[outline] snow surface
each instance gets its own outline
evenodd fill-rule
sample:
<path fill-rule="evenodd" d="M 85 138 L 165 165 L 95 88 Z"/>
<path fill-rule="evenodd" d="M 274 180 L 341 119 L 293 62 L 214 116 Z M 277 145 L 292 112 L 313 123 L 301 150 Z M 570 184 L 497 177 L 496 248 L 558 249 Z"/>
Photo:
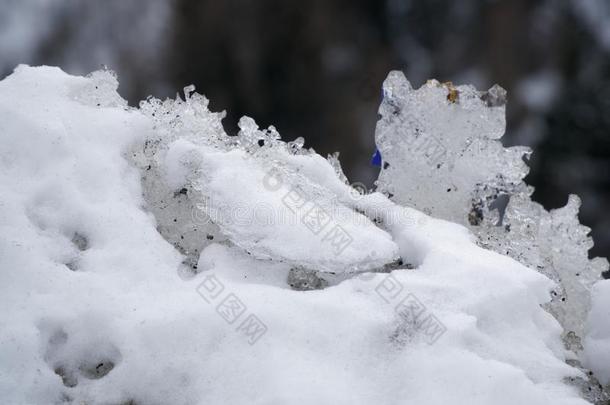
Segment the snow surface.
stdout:
<path fill-rule="evenodd" d="M 292 262 L 272 261 L 250 254 L 238 243 L 209 243 L 200 256 L 197 273 L 186 279 L 177 271 L 185 257 L 157 232 L 157 221 L 144 200 L 140 170 L 129 158 L 130 151 L 155 135 L 154 121 L 138 110 L 127 108 L 115 92 L 105 88 L 103 97 L 95 96 L 99 82 L 112 86 L 112 79 L 72 77 L 55 68 L 21 66 L 0 84 L 0 397 L 5 404 L 313 404 L 587 404 L 564 378 L 582 374 L 566 364 L 559 323 L 542 308 L 553 285 L 549 279 L 505 256 L 478 247 L 468 229 L 395 204 L 379 193 L 349 199 L 317 155 L 293 159 L 319 161 L 319 171 L 302 175 L 325 194 L 335 192 L 341 210 L 353 207 L 354 215 L 333 217 L 355 232 L 362 231 L 381 256 L 391 258 L 397 253 L 417 267 L 387 274 L 365 273 L 319 291 L 292 291 L 285 281 Z M 249 163 L 235 151 L 214 151 L 183 142 L 182 147 L 197 152 L 213 194 L 229 205 L 244 202 L 248 195 L 261 199 L 275 211 L 282 209 L 282 200 L 256 185 L 263 171 L 240 172 L 239 161 Z M 223 229 L 242 241 L 255 234 L 262 235 L 267 250 L 321 258 L 330 253 L 322 250 L 284 251 L 283 243 L 291 228 L 281 224 L 274 239 L 274 228 L 227 224 Z M 610 340 L 607 321 L 608 285 L 600 283 L 591 317 L 591 368 Z M 295 227 L 294 238 L 302 238 L 303 246 L 317 247 L 305 230 Z M 414 316 L 416 310 L 439 322 L 422 328 Z M 245 333 L 242 322 L 257 319 L 260 334 Z M 597 362 L 600 376 L 609 376 L 608 362 Z M 238 312 L 224 311 L 228 299 L 237 304 Z M 372 228 L 369 218 L 376 218 L 384 229 Z M 252 187 L 251 194 L 242 193 L 242 187 Z M 172 179 L 180 184 L 180 169 Z M 358 250 L 369 251 L 363 241 Z"/>
<path fill-rule="evenodd" d="M 593 288 L 592 293 L 592 306 L 588 320 L 588 334 L 585 342 L 584 349 L 585 365 L 593 371 L 602 384 L 606 385 L 610 384 L 610 280 L 599 281 Z"/>
<path fill-rule="evenodd" d="M 314 264 L 316 268 L 339 272 L 348 271 L 351 264 L 359 269 L 379 266 L 398 258 L 398 248 L 389 234 L 377 227 L 365 216 L 338 202 L 321 180 L 313 191 L 306 182 L 307 177 L 302 175 L 297 183 L 285 181 L 262 164 L 252 159 L 243 150 L 221 151 L 178 139 L 169 146 L 167 163 L 174 185 L 186 184 L 188 170 L 182 170 L 181 161 L 198 162 L 202 180 L 200 187 L 207 197 L 206 206 L 214 222 L 220 225 L 221 229 L 242 247 L 259 258 L 282 258 L 295 264 L 310 265 Z M 336 187 L 347 197 L 349 188 L 337 178 L 334 170 L 326 160 L 318 155 L 288 155 L 274 154 L 276 161 L 284 157 L 287 164 L 298 167 L 299 172 L 313 178 L 336 180 L 329 188 Z M 341 232 L 345 237 L 345 243 L 330 243 L 335 232 Z M 312 224 L 309 220 L 315 220 L 315 215 L 322 215 L 321 224 Z M 318 192 L 315 201 L 310 196 L 314 190 Z"/>

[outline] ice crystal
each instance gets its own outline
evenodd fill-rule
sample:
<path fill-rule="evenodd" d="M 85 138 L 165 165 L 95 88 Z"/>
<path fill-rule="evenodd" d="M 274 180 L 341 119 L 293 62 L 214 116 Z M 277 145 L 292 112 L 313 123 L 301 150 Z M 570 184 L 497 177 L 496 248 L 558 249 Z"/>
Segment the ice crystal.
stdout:
<path fill-rule="evenodd" d="M 140 103 L 140 111 L 153 119 L 155 135 L 166 144 L 179 138 L 185 139 L 197 144 L 213 145 L 219 148 L 230 143 L 230 139 L 225 133 L 221 121 L 225 117 L 225 112 L 215 113 L 208 110 L 209 100 L 202 95 L 194 93 L 195 87 L 191 85 L 184 88 L 184 101 L 177 94 L 176 99 L 167 99 L 163 101 L 152 97 Z"/>
<path fill-rule="evenodd" d="M 339 202 L 339 195 L 350 195 L 351 188 L 343 181 L 329 161 L 303 147 L 303 141 L 283 142 L 273 128 L 261 131 L 252 118 L 244 117 L 239 122 L 240 130 L 233 148 L 223 153 L 218 153 L 212 148 L 196 148 L 199 169 L 194 170 L 194 185 L 212 219 L 232 242 L 256 258 L 282 261 L 305 268 L 336 273 L 364 271 L 381 266 L 397 259 L 397 247 L 388 234 L 376 227 L 374 223 L 350 207 Z M 231 180 L 231 188 L 225 182 Z"/>
<path fill-rule="evenodd" d="M 185 266 L 196 271 L 199 254 L 209 243 L 224 242 L 237 246 L 256 258 L 283 261 L 305 268 L 321 271 L 342 273 L 368 270 L 396 260 L 397 247 L 388 234 L 378 228 L 367 218 L 346 205 L 338 203 L 339 197 L 353 195 L 336 158 L 327 160 L 305 148 L 303 137 L 285 143 L 275 128 L 260 129 L 251 117 L 242 117 L 239 122 L 239 133 L 235 136 L 227 135 L 220 124 L 224 114 L 209 112 L 207 98 L 192 92 L 194 87 L 186 87 L 184 101 L 179 97 L 163 101 L 151 98 L 141 104 L 141 110 L 155 122 L 151 134 L 142 145 L 136 145 L 131 156 L 141 170 L 144 196 L 157 221 L 160 233 L 185 255 Z"/>
<path fill-rule="evenodd" d="M 112 70 L 106 69 L 91 72 L 87 77 L 91 80 L 84 80 L 82 86 L 72 93 L 73 98 L 84 104 L 95 107 L 116 107 L 127 108 L 127 102 L 116 92 L 119 84 L 116 74 Z"/>
<path fill-rule="evenodd" d="M 578 360 L 568 360 L 567 363 L 578 369 L 582 372 L 582 377 L 569 377 L 565 379 L 566 382 L 578 388 L 583 398 L 591 403 L 595 405 L 608 405 L 610 402 L 610 385 L 603 386 L 591 371 L 584 368 Z"/>
<path fill-rule="evenodd" d="M 592 246 L 588 228 L 579 224 L 577 217 L 580 201 L 577 196 L 570 196 L 567 206 L 549 212 L 530 199 L 533 189 L 522 181 L 529 171 L 525 161 L 532 151 L 525 147 L 504 147 L 500 141 L 505 129 L 505 112 L 506 92 L 497 85 L 483 93 L 470 86 L 457 86 L 432 80 L 415 91 L 401 72 L 391 72 L 384 84 L 383 101 L 379 110 L 381 117 L 376 128 L 376 143 L 382 157 L 382 167 L 377 184 L 378 188 L 396 202 L 417 208 L 434 216 L 464 224 L 476 234 L 481 245 L 510 256 L 522 263 L 545 274 L 558 284 L 548 308 L 563 326 L 565 346 L 579 352 L 585 319 L 589 308 L 589 288 L 609 266 L 606 259 L 588 259 L 588 251 Z"/>
<path fill-rule="evenodd" d="M 143 194 L 148 207 L 156 218 L 158 231 L 185 256 L 185 270 L 197 270 L 197 260 L 202 249 L 214 242 L 224 242 L 226 238 L 201 207 L 190 180 L 178 185 L 169 181 L 165 161 L 170 143 L 180 138 L 201 144 L 212 144 L 220 148 L 230 143 L 220 123 L 225 113 L 213 113 L 208 110 L 208 99 L 198 94 L 192 94 L 194 87 L 189 86 L 184 89 L 185 101 L 179 97 L 162 101 L 151 97 L 140 103 L 140 110 L 150 118 L 154 124 L 151 134 L 143 144 L 134 145 L 130 158 L 140 168 Z"/>
<path fill-rule="evenodd" d="M 428 82 L 418 90 L 414 90 L 401 72 L 391 72 L 384 84 L 384 98 L 380 110 L 382 118 L 378 123 L 376 131 L 376 142 L 382 157 L 383 166 L 378 181 L 379 190 L 391 196 L 396 201 L 456 222 L 462 222 L 465 215 L 471 217 L 471 222 L 478 222 L 481 215 L 477 212 L 487 205 L 485 199 L 489 195 L 512 192 L 521 186 L 521 181 L 528 170 L 521 157 L 530 153 L 526 147 L 504 148 L 498 140 L 502 135 L 505 127 L 504 109 L 505 91 L 496 86 L 486 93 L 479 92 L 471 86 L 454 87 L 449 83 L 442 84 L 434 80 Z M 478 207 L 473 213 L 473 203 L 475 199 Z"/>
<path fill-rule="evenodd" d="M 575 195 L 570 195 L 567 206 L 547 212 L 540 204 L 531 201 L 528 195 L 517 194 L 511 196 L 503 217 L 501 226 L 494 226 L 487 224 L 477 230 L 482 245 L 512 257 L 524 264 L 541 272 L 556 282 L 558 287 L 552 292 L 552 300 L 549 304 L 549 309 L 561 323 L 564 328 L 564 336 L 567 346 L 576 352 L 582 348 L 580 340 L 584 335 L 584 325 L 589 308 L 589 291 L 592 285 L 600 279 L 601 273 L 608 268 L 606 259 L 596 258 L 589 260 L 588 251 L 593 245 L 592 239 L 588 236 L 590 229 L 578 223 L 577 216 L 581 200 Z"/>
<path fill-rule="evenodd" d="M 340 180 L 346 184 L 349 184 L 349 181 L 343 171 L 339 158 L 339 152 L 334 152 L 336 153 L 330 154 L 327 156 L 327 160 L 329 163 L 334 169 L 337 176 Z M 298 137 L 297 140 L 299 139 Z"/>

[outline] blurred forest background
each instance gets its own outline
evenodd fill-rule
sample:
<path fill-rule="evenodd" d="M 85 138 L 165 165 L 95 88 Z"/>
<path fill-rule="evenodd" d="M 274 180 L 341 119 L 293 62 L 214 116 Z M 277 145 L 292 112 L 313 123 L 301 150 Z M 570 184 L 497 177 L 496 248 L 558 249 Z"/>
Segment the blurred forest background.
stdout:
<path fill-rule="evenodd" d="M 159 97 L 174 96 L 177 89 L 192 83 L 211 100 L 211 110 L 228 110 L 224 124 L 229 133 L 235 133 L 237 119 L 246 113 L 262 126 L 275 125 L 286 141 L 301 136 L 322 155 L 341 150 L 341 162 L 350 180 L 372 185 L 378 169 L 370 165 L 382 81 L 391 69 L 402 69 L 415 88 L 430 78 L 474 85 L 483 90 L 497 82 L 509 91 L 505 145 L 523 144 L 535 148 L 528 182 L 537 188 L 533 198 L 549 209 L 565 205 L 569 192 L 582 196 L 581 222 L 593 228 L 595 242 L 594 255 L 610 256 L 610 0 L 233 0 L 211 1 L 185 0 L 0 0 L 0 76 L 7 76 L 18 63 L 58 65 L 71 74 L 84 74 L 105 65 L 119 73 L 120 93 L 133 105 L 150 94 Z"/>

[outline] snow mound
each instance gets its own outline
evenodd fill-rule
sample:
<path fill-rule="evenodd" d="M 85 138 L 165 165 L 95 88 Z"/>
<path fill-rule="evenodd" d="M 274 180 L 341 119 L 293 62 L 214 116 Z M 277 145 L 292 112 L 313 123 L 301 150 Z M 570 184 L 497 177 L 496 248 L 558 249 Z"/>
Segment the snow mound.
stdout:
<path fill-rule="evenodd" d="M 282 144 L 272 129 L 261 132 L 250 119 L 243 119 L 240 137 L 226 137 L 220 123 L 221 115 L 209 113 L 204 97 L 188 93 L 187 100 L 147 101 L 141 109 L 128 108 L 119 98 L 111 73 L 101 71 L 87 78 L 70 76 L 55 68 L 21 66 L 0 83 L 0 320 L 0 397 L 5 404 L 357 404 L 586 404 L 575 387 L 564 381 L 585 376 L 567 364 L 559 323 L 540 306 L 548 301 L 553 281 L 507 257 L 481 248 L 466 227 L 430 217 L 416 209 L 398 206 L 380 193 L 357 197 L 337 173 L 337 165 L 295 144 Z M 286 282 L 290 269 L 299 264 L 340 272 L 364 271 L 367 263 L 382 264 L 399 256 L 413 265 L 387 274 L 367 272 L 322 290 L 304 292 L 291 290 Z M 303 219 L 311 208 L 283 201 L 292 192 L 324 210 L 330 221 L 346 230 L 354 240 L 340 253 L 323 236 L 325 228 L 316 234 Z M 232 221 L 226 211 L 239 207 L 252 208 L 266 203 L 275 215 L 294 215 L 294 222 Z M 185 260 L 194 271 L 182 278 Z M 591 334 L 594 339 L 608 332 L 600 329 Z"/>
<path fill-rule="evenodd" d="M 155 135 L 133 154 L 141 169 L 146 183 L 155 184 L 147 195 L 149 203 L 155 208 L 164 236 L 195 261 L 202 248 L 221 239 L 228 239 L 257 258 L 274 260 L 334 273 L 356 272 L 378 267 L 398 259 L 398 248 L 389 235 L 349 205 L 355 196 L 352 189 L 341 179 L 329 161 L 295 143 L 283 143 L 273 127 L 261 132 L 252 118 L 242 117 L 238 136 L 232 137 L 225 134 L 220 123 L 223 114 L 213 113 L 207 109 L 207 100 L 198 94 L 190 95 L 193 89 L 185 88 L 185 101 L 180 99 L 164 101 L 149 99 L 140 106 L 155 123 Z M 166 216 L 164 212 L 175 213 L 178 204 L 182 215 Z"/>

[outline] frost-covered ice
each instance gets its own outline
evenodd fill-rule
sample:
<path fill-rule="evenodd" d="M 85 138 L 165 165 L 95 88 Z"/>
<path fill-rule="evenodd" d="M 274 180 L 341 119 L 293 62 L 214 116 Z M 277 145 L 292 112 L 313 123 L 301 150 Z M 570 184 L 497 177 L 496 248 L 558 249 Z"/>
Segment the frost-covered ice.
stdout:
<path fill-rule="evenodd" d="M 355 196 L 329 161 L 295 143 L 283 143 L 273 128 L 261 131 L 252 119 L 245 117 L 240 121 L 240 131 L 237 137 L 226 136 L 220 123 L 222 115 L 207 110 L 207 100 L 186 89 L 186 100 L 169 100 L 164 103 L 150 98 L 141 108 L 152 118 L 159 136 L 133 152 L 147 184 L 156 183 L 147 195 L 152 205 L 172 214 L 177 204 L 188 207 L 192 215 L 184 214 L 179 219 L 164 216 L 161 225 L 170 240 L 186 252 L 196 254 L 201 246 L 217 242 L 218 231 L 256 258 L 274 260 L 334 273 L 364 271 L 398 260 L 398 248 L 390 236 L 365 216 L 353 210 L 348 204 Z M 178 229 L 185 224 L 200 230 L 199 237 L 186 235 Z M 164 201 L 151 201 L 160 195 Z"/>
<path fill-rule="evenodd" d="M 599 258 L 589 260 L 588 251 L 594 245 L 588 234 L 590 229 L 580 224 L 577 217 L 580 201 L 577 196 L 570 196 L 567 206 L 549 212 L 530 198 L 533 188 L 522 182 L 529 170 L 525 162 L 532 151 L 524 147 L 504 147 L 500 141 L 505 129 L 505 114 L 506 92 L 497 85 L 483 93 L 470 86 L 457 86 L 432 80 L 415 91 L 401 72 L 391 72 L 384 84 L 384 98 L 380 108 L 381 118 L 377 125 L 376 142 L 384 162 L 378 181 L 379 189 L 396 202 L 422 210 L 431 215 L 468 226 L 477 236 L 480 245 L 512 257 L 528 267 L 538 270 L 557 283 L 552 300 L 547 306 L 563 326 L 566 345 L 575 352 L 582 350 L 581 341 L 585 334 L 584 325 L 590 306 L 589 290 L 608 267 L 608 260 Z"/>
<path fill-rule="evenodd" d="M 146 101 L 140 109 L 127 108 L 115 91 L 116 83 L 108 72 L 99 72 L 88 78 L 70 76 L 55 68 L 22 66 L 0 83 L 0 372 L 0 399 L 7 404 L 349 404 L 587 404 L 567 378 L 586 378 L 564 361 L 570 356 L 562 344 L 560 324 L 540 306 L 549 302 L 553 281 L 510 258 L 482 248 L 466 228 L 396 204 L 379 192 L 359 197 L 345 184 L 336 164 L 294 144 L 283 144 L 272 129 L 260 131 L 250 119 L 242 120 L 240 137 L 227 137 L 220 124 L 221 116 L 209 112 L 204 97 L 187 93 L 187 100 Z M 290 269 L 298 265 L 325 271 L 360 271 L 367 262 L 382 266 L 399 258 L 417 268 L 383 273 L 364 273 L 322 290 L 305 292 L 292 290 L 286 282 Z M 609 373 L 605 363 L 594 361 L 607 345 L 609 335 L 602 311 L 609 306 L 599 297 L 590 316 L 591 366 L 604 379 Z M 303 216 L 310 212 L 303 202 L 323 208 L 331 224 L 342 226 L 354 240 L 339 253 Z M 234 207 L 249 209 L 260 204 L 293 217 L 294 222 L 236 221 L 222 215 Z M 418 303 L 427 323 L 417 321 L 414 307 L 400 305 Z M 303 199 L 293 198 L 286 204 L 285 197 L 296 190 Z M 183 271 L 185 261 L 194 267 L 188 278 Z M 602 284 L 593 296 L 604 297 Z"/>
<path fill-rule="evenodd" d="M 515 158 L 530 153 L 523 147 L 504 148 L 498 140 L 504 134 L 506 92 L 497 85 L 483 95 L 471 86 L 453 87 L 450 83 L 442 84 L 432 79 L 418 90 L 414 90 L 401 72 L 390 72 L 384 84 L 380 113 L 382 117 L 378 123 L 376 133 L 376 142 L 383 160 L 383 166 L 378 183 L 379 189 L 392 197 L 397 202 L 411 206 L 445 219 L 460 223 L 466 215 L 470 215 L 473 222 L 478 220 L 476 211 L 471 213 L 474 194 L 486 193 L 486 187 L 502 190 L 512 190 L 518 187 L 528 170 L 524 162 Z"/>

